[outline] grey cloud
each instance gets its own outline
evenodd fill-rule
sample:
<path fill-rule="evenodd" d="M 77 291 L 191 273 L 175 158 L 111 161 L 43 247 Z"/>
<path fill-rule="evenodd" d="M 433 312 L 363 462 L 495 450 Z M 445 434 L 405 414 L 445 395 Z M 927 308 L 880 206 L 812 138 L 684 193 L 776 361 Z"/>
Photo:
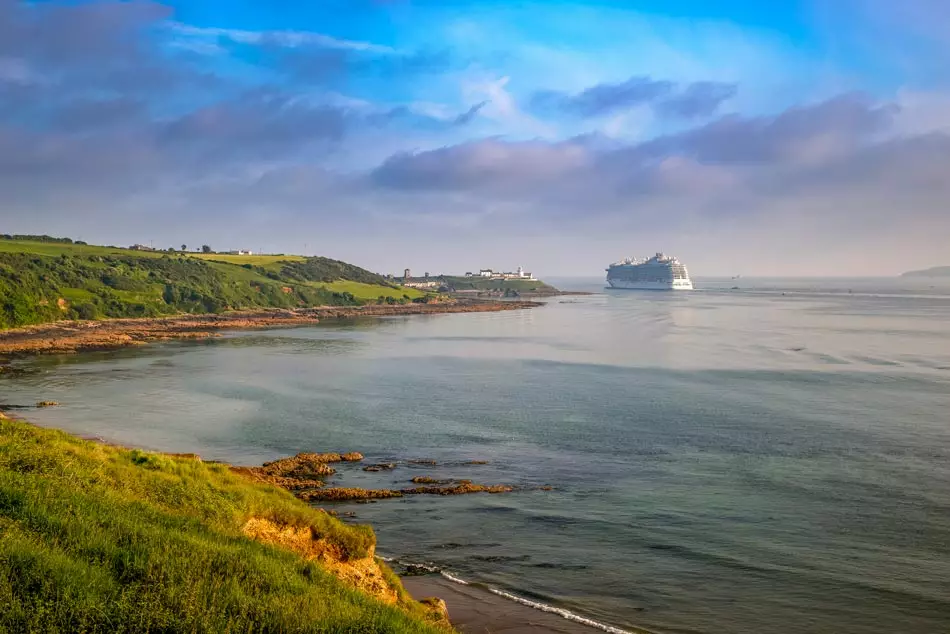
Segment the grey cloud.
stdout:
<path fill-rule="evenodd" d="M 110 127 L 114 127 L 142 121 L 147 113 L 147 105 L 141 100 L 124 97 L 106 99 L 78 99 L 63 106 L 53 113 L 51 123 L 54 129 L 69 132 L 82 132 Z"/>
<path fill-rule="evenodd" d="M 145 56 L 141 35 L 142 29 L 170 15 L 170 9 L 159 4 L 145 1 L 119 2 L 96 2 L 71 5 L 48 5 L 4 0 L 0 5 L 0 56 L 24 57 L 34 63 L 52 70 L 59 70 L 80 65 L 91 60 L 102 63 L 117 55 L 116 62 L 126 60 L 131 56 Z"/>
<path fill-rule="evenodd" d="M 735 96 L 738 87 L 734 84 L 707 81 L 695 82 L 682 87 L 672 81 L 656 80 L 642 76 L 635 76 L 624 82 L 612 84 L 606 83 L 598 84 L 575 94 L 553 91 L 539 91 L 532 96 L 531 104 L 534 109 L 540 111 L 555 111 L 583 118 L 590 118 L 608 115 L 642 106 L 649 106 L 662 116 L 689 119 L 713 115 L 724 102 Z"/>
<path fill-rule="evenodd" d="M 454 121 L 454 125 L 459 126 L 463 126 L 469 124 L 476 117 L 480 110 L 490 102 L 490 100 L 485 100 L 474 105 L 465 112 L 458 115 Z"/>
<path fill-rule="evenodd" d="M 370 177 L 375 184 L 395 189 L 471 190 L 490 189 L 516 191 L 561 177 L 584 166 L 589 156 L 584 148 L 571 144 L 550 144 L 542 142 L 509 143 L 498 139 L 485 140 L 416 153 L 404 153 L 393 156 L 372 172 Z"/>
<path fill-rule="evenodd" d="M 308 103 L 291 95 L 267 90 L 258 90 L 244 95 L 239 99 L 221 102 L 192 112 L 164 126 L 160 138 L 164 146 L 172 151 L 182 148 L 187 148 L 203 159 L 229 160 L 275 157 L 290 158 L 295 151 L 316 143 L 340 141 L 344 135 L 348 121 L 348 111 L 335 107 Z"/>
<path fill-rule="evenodd" d="M 897 107 L 889 104 L 877 105 L 860 92 L 838 96 L 815 105 L 793 107 L 776 116 L 747 118 L 735 115 L 725 117 L 677 135 L 661 137 L 625 151 L 648 157 L 660 157 L 673 154 L 687 156 L 703 163 L 744 164 L 765 165 L 788 161 L 820 160 L 823 156 L 852 150 L 857 146 L 874 140 L 874 135 L 888 129 Z"/>
<path fill-rule="evenodd" d="M 671 93 L 674 86 L 672 82 L 652 80 L 648 77 L 633 77 L 624 82 L 615 84 L 598 84 L 576 94 L 571 94 L 554 91 L 540 91 L 532 97 L 533 108 L 544 110 L 557 110 L 583 117 L 594 117 L 608 114 L 652 102 Z"/>
<path fill-rule="evenodd" d="M 654 108 L 660 115 L 685 119 L 691 119 L 711 116 L 716 113 L 722 104 L 737 95 L 737 84 L 704 81 L 690 84 L 682 92 L 655 103 Z"/>
<path fill-rule="evenodd" d="M 650 206 L 677 199 L 694 201 L 681 212 L 669 212 L 669 222 L 674 223 L 695 203 L 707 208 L 719 201 L 722 210 L 732 213 L 754 213 L 750 201 L 757 199 L 793 198 L 808 192 L 822 192 L 830 199 L 841 193 L 890 188 L 895 195 L 919 194 L 919 185 L 936 197 L 950 193 L 950 185 L 937 176 L 950 168 L 950 139 L 945 135 L 908 138 L 886 137 L 895 108 L 873 102 L 860 94 L 847 94 L 818 104 L 793 108 L 772 117 L 727 117 L 685 132 L 617 149 L 584 137 L 561 143 L 517 142 L 489 139 L 424 152 L 397 154 L 371 173 L 372 186 L 407 192 L 438 191 L 479 196 L 489 200 L 530 205 L 540 214 L 563 219 L 580 216 L 649 213 Z"/>

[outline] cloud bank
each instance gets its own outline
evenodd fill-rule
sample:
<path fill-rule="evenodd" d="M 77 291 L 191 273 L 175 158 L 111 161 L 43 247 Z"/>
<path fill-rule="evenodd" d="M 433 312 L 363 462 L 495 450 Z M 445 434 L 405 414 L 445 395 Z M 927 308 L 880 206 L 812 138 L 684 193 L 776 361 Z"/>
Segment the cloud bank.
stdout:
<path fill-rule="evenodd" d="M 834 82 L 816 95 L 791 95 L 778 108 L 762 97 L 754 78 L 630 72 L 610 78 L 590 69 L 562 77 L 524 72 L 505 52 L 464 43 L 461 23 L 402 3 L 370 3 L 359 10 L 372 29 L 363 34 L 307 29 L 191 24 L 171 6 L 150 2 L 0 2 L 0 219 L 6 232 L 46 232 L 107 242 L 211 243 L 224 247 L 319 252 L 387 271 L 407 266 L 432 270 L 525 264 L 546 274 L 599 274 L 603 264 L 621 255 L 659 250 L 677 251 L 697 272 L 730 273 L 754 259 L 761 274 L 887 274 L 941 262 L 950 225 L 950 120 L 946 85 L 902 83 L 898 72 L 893 88 L 869 81 Z M 949 34 L 928 25 L 944 5 L 919 0 L 894 28 L 894 38 L 922 29 L 931 47 L 944 47 Z M 538 59 L 585 54 L 583 42 L 563 52 L 538 34 L 535 46 Z M 417 42 L 392 26 L 394 12 L 421 25 Z M 864 14 L 868 31 L 887 28 L 883 4 Z M 896 68 L 889 54 L 880 67 Z"/>

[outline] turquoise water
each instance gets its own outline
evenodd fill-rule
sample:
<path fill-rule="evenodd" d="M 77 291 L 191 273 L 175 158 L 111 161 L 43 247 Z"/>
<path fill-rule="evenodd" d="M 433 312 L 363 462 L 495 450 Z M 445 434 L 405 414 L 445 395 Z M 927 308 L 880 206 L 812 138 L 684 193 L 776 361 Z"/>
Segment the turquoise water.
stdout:
<path fill-rule="evenodd" d="M 402 486 L 416 474 L 523 486 L 516 494 L 407 499 L 339 507 L 376 527 L 381 553 L 401 560 L 432 563 L 456 576 L 569 610 L 621 629 L 648 628 L 659 632 L 820 633 L 947 632 L 950 624 L 950 287 L 893 280 L 746 280 L 700 281 L 692 294 L 604 291 L 592 296 L 556 298 L 540 309 L 505 313 L 393 318 L 270 332 L 236 333 L 220 340 L 42 360 L 36 374 L 0 382 L 7 404 L 56 399 L 63 407 L 29 412 L 34 421 L 123 443 L 250 464 L 303 450 L 360 450 L 372 461 L 435 459 L 440 466 L 402 465 L 391 473 L 363 473 L 358 466 L 341 469 L 340 482 L 354 486 Z M 555 282 L 563 286 L 602 291 L 597 280 Z"/>

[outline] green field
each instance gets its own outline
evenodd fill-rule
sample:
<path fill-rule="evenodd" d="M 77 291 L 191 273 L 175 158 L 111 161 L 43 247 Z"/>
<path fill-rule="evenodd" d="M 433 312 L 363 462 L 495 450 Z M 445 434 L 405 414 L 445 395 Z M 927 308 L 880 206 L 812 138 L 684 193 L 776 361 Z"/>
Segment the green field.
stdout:
<path fill-rule="evenodd" d="M 334 305 L 358 305 L 368 303 L 405 303 L 424 296 L 422 292 L 393 285 L 379 275 L 347 263 L 321 257 L 283 256 L 245 256 L 143 251 L 48 241 L 0 239 L 0 329 L 67 319 L 94 319 L 124 317 L 148 317 L 186 313 L 207 313 L 254 308 L 291 308 Z"/>
<path fill-rule="evenodd" d="M 303 262 L 307 260 L 304 256 L 286 255 L 236 255 L 207 253 L 189 253 L 190 256 L 205 260 L 221 262 L 240 265 L 248 264 L 256 266 L 269 267 L 285 262 Z"/>
<path fill-rule="evenodd" d="M 336 566 L 371 565 L 375 538 L 370 527 L 346 525 L 275 487 L 242 480 L 225 465 L 107 446 L 0 417 L 0 632 L 327 632 L 432 633 L 449 631 L 446 626 L 433 624 L 424 608 L 410 599 L 396 577 L 378 560 L 386 584 L 398 599 L 394 605 L 344 583 L 318 560 L 307 560 L 291 550 L 250 539 L 247 527 L 256 522 L 306 536 L 303 544 L 329 548 Z"/>
<path fill-rule="evenodd" d="M 343 280 L 327 283 L 322 285 L 330 291 L 342 293 L 347 292 L 359 299 L 369 301 L 376 300 L 381 295 L 379 286 L 357 282 Z M 383 294 L 386 297 L 392 296 L 397 298 L 402 297 L 407 297 L 413 299 L 424 297 L 425 293 L 416 289 L 400 287 L 394 293 L 390 290 Z"/>
<path fill-rule="evenodd" d="M 0 253 L 25 253 L 38 255 L 53 256 L 67 255 L 74 256 L 99 256 L 132 255 L 140 257 L 161 257 L 166 252 L 138 251 L 122 248 L 98 246 L 14 240 L 0 240 Z"/>
<path fill-rule="evenodd" d="M 495 280 L 483 278 L 459 276 L 445 276 L 445 282 L 457 291 L 466 291 L 473 290 L 497 292 L 511 291 L 521 293 L 556 293 L 557 289 L 539 280 L 524 280 L 520 279 L 502 280 Z"/>

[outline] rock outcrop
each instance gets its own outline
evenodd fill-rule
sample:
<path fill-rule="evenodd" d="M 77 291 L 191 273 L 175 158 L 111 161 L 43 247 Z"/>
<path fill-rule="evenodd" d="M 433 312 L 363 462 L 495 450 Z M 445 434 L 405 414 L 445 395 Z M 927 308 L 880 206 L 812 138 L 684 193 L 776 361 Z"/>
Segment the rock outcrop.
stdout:
<path fill-rule="evenodd" d="M 389 604 L 396 604 L 400 598 L 397 589 L 391 586 L 375 558 L 372 547 L 368 556 L 357 559 L 347 559 L 336 545 L 316 536 L 311 527 L 278 524 L 267 518 L 250 518 L 242 528 L 242 532 L 247 536 L 258 541 L 275 545 L 295 552 L 307 560 L 317 560 L 330 572 L 357 589 L 364 591 Z"/>

